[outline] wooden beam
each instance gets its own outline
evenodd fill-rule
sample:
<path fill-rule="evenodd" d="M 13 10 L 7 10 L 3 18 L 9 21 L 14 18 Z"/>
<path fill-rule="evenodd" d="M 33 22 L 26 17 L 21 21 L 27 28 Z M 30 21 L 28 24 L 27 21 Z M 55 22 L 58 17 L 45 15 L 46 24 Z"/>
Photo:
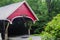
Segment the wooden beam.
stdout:
<path fill-rule="evenodd" d="M 5 30 L 5 40 L 8 40 L 8 33 L 9 23 L 9 21 Z"/>

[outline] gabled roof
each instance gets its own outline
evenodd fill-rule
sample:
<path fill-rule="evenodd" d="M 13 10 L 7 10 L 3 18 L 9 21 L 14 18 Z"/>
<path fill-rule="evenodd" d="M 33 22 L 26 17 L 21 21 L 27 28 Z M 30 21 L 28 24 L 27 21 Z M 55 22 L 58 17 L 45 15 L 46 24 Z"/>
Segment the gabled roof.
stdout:
<path fill-rule="evenodd" d="M 20 2 L 18 3 L 11 4 L 3 7 L 0 7 L 0 20 L 4 20 L 10 15 L 20 6 L 25 2 Z"/>
<path fill-rule="evenodd" d="M 19 7 L 24 3 L 26 3 L 26 4 L 33 14 L 36 18 L 38 21 L 38 19 L 35 14 L 30 7 L 26 1 L 21 2 L 12 4 L 2 7 L 0 7 L 0 20 L 6 20 L 8 16 L 9 16 Z"/>

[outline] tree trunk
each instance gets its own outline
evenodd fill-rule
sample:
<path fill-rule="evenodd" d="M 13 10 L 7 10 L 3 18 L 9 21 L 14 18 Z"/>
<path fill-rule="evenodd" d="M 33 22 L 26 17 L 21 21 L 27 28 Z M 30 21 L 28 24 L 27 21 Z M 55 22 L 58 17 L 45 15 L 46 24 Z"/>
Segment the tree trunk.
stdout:
<path fill-rule="evenodd" d="M 52 12 L 51 11 L 51 0 L 46 0 L 47 5 L 48 9 L 48 13 Z"/>
<path fill-rule="evenodd" d="M 28 34 L 30 37 L 30 29 L 28 29 Z"/>
<path fill-rule="evenodd" d="M 31 24 L 28 30 L 28 34 L 30 37 L 30 35 L 31 31 L 30 33 L 31 28 Z"/>

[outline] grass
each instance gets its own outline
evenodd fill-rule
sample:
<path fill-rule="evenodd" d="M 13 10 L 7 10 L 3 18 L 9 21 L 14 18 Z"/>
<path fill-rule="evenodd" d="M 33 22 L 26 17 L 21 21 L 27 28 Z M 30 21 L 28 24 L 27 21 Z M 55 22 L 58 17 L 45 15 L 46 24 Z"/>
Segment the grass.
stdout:
<path fill-rule="evenodd" d="M 32 40 L 32 36 L 31 38 L 30 36 L 28 40 Z"/>

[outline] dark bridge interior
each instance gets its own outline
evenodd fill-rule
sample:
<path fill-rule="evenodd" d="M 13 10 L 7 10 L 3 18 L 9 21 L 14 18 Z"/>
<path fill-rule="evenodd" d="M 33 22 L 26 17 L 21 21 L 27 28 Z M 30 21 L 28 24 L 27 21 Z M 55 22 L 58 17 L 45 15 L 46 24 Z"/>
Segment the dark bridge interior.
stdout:
<path fill-rule="evenodd" d="M 31 19 L 24 17 L 26 18 L 21 18 L 23 17 L 19 18 L 15 18 L 13 21 L 13 24 L 10 24 L 8 30 L 8 34 L 10 37 L 23 35 L 28 34 L 28 27 L 30 26 L 25 26 L 25 24 L 24 23 L 28 21 L 33 21 Z M 0 33 L 1 31 L 1 27 L 4 27 L 4 23 L 3 25 L 4 21 L 2 21 L 4 20 L 0 21 Z M 7 26 L 8 21 L 5 21 L 5 27 Z"/>
<path fill-rule="evenodd" d="M 24 23 L 28 21 L 32 21 L 32 20 L 28 18 L 24 18 L 20 17 L 22 18 L 17 18 L 13 20 L 13 24 L 10 25 L 9 30 L 8 29 L 9 36 L 15 36 L 28 34 L 28 27 L 26 27 Z"/>
<path fill-rule="evenodd" d="M 15 20 L 14 18 L 13 24 L 10 25 L 8 33 L 9 33 L 9 36 L 13 36 L 16 35 L 14 36 L 19 35 L 23 35 L 28 33 L 28 31 L 26 30 L 29 30 L 25 27 L 24 23 L 25 19 L 24 20 L 21 18 L 16 18 Z"/>

